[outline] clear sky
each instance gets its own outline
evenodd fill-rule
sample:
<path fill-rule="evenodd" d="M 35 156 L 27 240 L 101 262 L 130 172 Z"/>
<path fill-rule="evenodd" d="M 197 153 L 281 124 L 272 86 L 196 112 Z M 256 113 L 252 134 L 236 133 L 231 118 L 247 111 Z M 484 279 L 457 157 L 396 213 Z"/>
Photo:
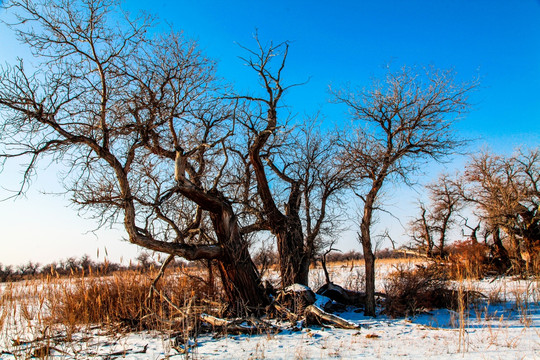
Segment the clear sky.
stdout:
<path fill-rule="evenodd" d="M 301 116 L 320 111 L 331 124 L 347 121 L 343 108 L 328 102 L 328 86 L 338 87 L 348 83 L 361 86 L 368 85 L 389 63 L 392 67 L 433 65 L 439 68 L 454 69 L 462 80 L 480 79 L 481 86 L 473 96 L 474 108 L 456 128 L 464 138 L 477 139 L 470 145 L 471 152 L 487 146 L 497 152 L 509 153 L 517 146 L 537 146 L 540 142 L 540 0 L 421 0 L 337 1 L 330 5 L 328 1 L 204 1 L 125 1 L 124 8 L 133 13 L 143 10 L 161 18 L 159 30 L 166 31 L 168 23 L 189 37 L 198 41 L 202 50 L 218 62 L 219 75 L 232 82 L 241 90 L 255 89 L 257 85 L 256 79 L 239 58 L 243 53 L 238 44 L 252 47 L 255 30 L 263 41 L 291 41 L 285 77 L 291 83 L 309 81 L 306 85 L 292 89 L 284 100 L 294 114 Z M 100 230 L 97 234 L 87 233 L 94 229 L 94 222 L 80 218 L 65 197 L 45 195 L 40 192 L 58 192 L 56 168 L 52 166 L 36 179 L 26 198 L 15 201 L 0 202 L 0 264 L 18 264 L 31 261 L 47 262 L 81 254 L 104 257 L 105 247 L 111 260 L 128 259 L 136 255 L 137 248 L 122 241 L 122 230 Z M 414 211 L 409 203 L 418 195 L 408 190 L 391 191 L 389 202 L 404 224 Z M 26 53 L 17 46 L 8 30 L 3 25 L 0 29 L 0 61 L 4 63 Z M 4 194 L 1 189 L 17 184 L 19 168 L 13 163 L 0 176 L 0 199 Z M 433 170 L 420 182 L 426 182 L 443 167 L 433 164 Z M 349 239 L 337 246 L 347 250 L 358 245 Z M 395 238 L 404 232 L 393 222 Z M 458 159 L 453 167 L 458 167 L 463 161 Z M 2 10 L 0 17 L 9 16 Z"/>

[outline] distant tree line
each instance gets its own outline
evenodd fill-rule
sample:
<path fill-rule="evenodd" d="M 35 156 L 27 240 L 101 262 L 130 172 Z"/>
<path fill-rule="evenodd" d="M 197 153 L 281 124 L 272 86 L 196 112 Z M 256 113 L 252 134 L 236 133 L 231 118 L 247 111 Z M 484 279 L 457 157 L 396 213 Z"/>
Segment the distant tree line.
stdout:
<path fill-rule="evenodd" d="M 360 251 L 354 250 L 350 250 L 345 252 L 337 251 L 331 251 L 325 255 L 326 261 L 330 263 L 354 261 L 359 260 L 364 260 L 364 256 Z M 259 267 L 263 267 L 266 265 L 276 265 L 280 262 L 276 251 L 265 249 L 263 249 L 256 252 L 253 257 L 255 264 Z M 400 249 L 395 249 L 385 248 L 380 250 L 376 250 L 374 253 L 377 259 L 400 259 L 404 258 L 417 257 L 415 254 L 406 252 Z"/>
<path fill-rule="evenodd" d="M 43 276 L 54 276 L 61 277 L 75 275 L 79 276 L 86 275 L 107 275 L 121 271 L 137 271 L 144 272 L 150 270 L 159 268 L 160 263 L 155 261 L 149 253 L 143 252 L 137 257 L 135 261 L 124 264 L 107 261 L 107 260 L 99 262 L 93 261 L 87 254 L 79 258 L 72 257 L 62 260 L 46 264 L 42 264 L 30 261 L 21 265 L 16 266 L 0 264 L 0 282 L 9 282 L 42 277 Z M 279 264 L 279 257 L 277 252 L 270 249 L 262 249 L 254 253 L 253 260 L 259 269 L 269 266 L 274 266 Z M 354 250 L 350 250 L 345 252 L 337 251 L 331 251 L 326 256 L 326 261 L 330 263 L 363 260 L 364 256 L 361 252 Z M 376 259 L 382 259 L 412 257 L 413 255 L 407 254 L 400 250 L 395 250 L 386 248 L 375 252 Z M 208 263 L 204 262 L 193 262 L 189 263 L 179 259 L 168 265 L 168 268 L 172 269 L 188 267 L 198 267 L 208 270 Z"/>
<path fill-rule="evenodd" d="M 86 275 L 108 275 L 120 271 L 138 271 L 142 272 L 159 268 L 159 264 L 151 257 L 149 253 L 144 252 L 139 255 L 135 261 L 124 264 L 112 262 L 106 260 L 99 262 L 93 261 L 87 254 L 79 258 L 72 257 L 47 264 L 42 264 L 30 261 L 24 264 L 16 266 L 6 265 L 0 264 L 0 282 L 8 282 L 41 277 L 46 276 L 61 277 L 75 275 L 79 276 Z M 180 260 L 178 260 L 169 265 L 172 269 L 188 265 Z"/>

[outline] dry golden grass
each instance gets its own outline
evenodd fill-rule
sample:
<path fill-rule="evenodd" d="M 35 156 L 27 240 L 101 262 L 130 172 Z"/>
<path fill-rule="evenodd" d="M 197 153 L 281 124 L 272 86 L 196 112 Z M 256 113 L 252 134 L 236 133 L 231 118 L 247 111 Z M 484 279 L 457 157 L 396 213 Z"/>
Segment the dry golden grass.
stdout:
<path fill-rule="evenodd" d="M 158 284 L 154 291 L 150 291 L 155 274 L 143 274 L 136 272 L 122 272 L 106 277 L 72 278 L 58 286 L 50 287 L 48 298 L 51 305 L 50 314 L 54 322 L 73 325 L 82 324 L 105 324 L 120 323 L 131 328 L 142 329 L 160 327 L 175 327 L 174 320 L 179 319 L 177 326 L 184 326 L 185 310 L 186 306 L 194 307 L 202 305 L 201 299 L 215 299 L 216 295 L 208 286 L 199 279 L 178 274 L 174 274 L 164 277 Z"/>
<path fill-rule="evenodd" d="M 459 280 L 461 278 L 469 278 L 478 279 L 483 278 L 490 269 L 488 262 L 489 247 L 487 245 L 470 240 L 453 243 L 453 252 L 449 255 L 446 267 L 447 272 L 450 278 Z"/>
<path fill-rule="evenodd" d="M 426 260 L 422 258 L 409 258 L 392 258 L 376 259 L 376 265 L 389 265 L 412 264 L 418 264 L 425 263 Z M 328 262 L 327 267 L 362 267 L 365 265 L 365 261 L 362 259 L 356 260 L 338 261 Z M 315 268 L 319 266 L 317 262 L 317 264 L 312 264 L 310 268 Z"/>
<path fill-rule="evenodd" d="M 47 289 L 50 302 L 50 314 L 53 321 L 72 325 L 88 323 L 94 324 L 99 323 L 107 323 L 139 319 L 144 315 L 146 309 L 145 301 L 151 281 L 147 276 L 126 273 L 128 274 L 116 274 L 112 276 L 103 278 L 94 277 L 88 278 L 71 278 Z"/>
<path fill-rule="evenodd" d="M 210 286 L 201 278 L 185 272 L 169 273 L 162 277 L 150 293 L 157 272 L 142 273 L 133 271 L 122 271 L 109 276 L 80 276 L 75 274 L 67 278 L 47 277 L 40 280 L 25 281 L 0 285 L 0 349 L 16 356 L 16 358 L 47 357 L 52 349 L 77 354 L 84 347 L 101 346 L 85 342 L 92 338 L 94 330 L 114 338 L 126 331 L 148 329 L 157 330 L 167 338 L 173 337 L 180 343 L 200 331 L 200 313 L 204 312 L 217 315 L 221 303 L 219 297 L 220 291 Z M 76 350 L 70 344 L 76 344 Z"/>
<path fill-rule="evenodd" d="M 150 291 L 156 273 L 143 273 L 131 271 L 125 271 L 108 276 L 92 276 L 82 277 L 74 275 L 68 278 L 54 278 L 48 277 L 41 280 L 5 284 L 0 290 L 0 333 L 8 337 L 7 333 L 19 327 L 27 326 L 37 331 L 60 327 L 68 333 L 72 333 L 82 326 L 105 325 L 118 325 L 132 329 L 184 330 L 197 325 L 192 323 L 201 311 L 216 312 L 215 306 L 219 303 L 219 292 L 209 286 L 202 279 L 178 273 L 165 275 L 155 287 L 154 291 Z"/>

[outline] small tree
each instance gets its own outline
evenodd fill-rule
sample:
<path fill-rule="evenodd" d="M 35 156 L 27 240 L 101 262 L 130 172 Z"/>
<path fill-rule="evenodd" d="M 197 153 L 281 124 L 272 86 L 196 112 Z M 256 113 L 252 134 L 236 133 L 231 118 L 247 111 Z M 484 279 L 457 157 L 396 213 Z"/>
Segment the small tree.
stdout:
<path fill-rule="evenodd" d="M 432 258 L 434 254 L 434 243 L 433 228 L 429 221 L 430 216 L 427 212 L 426 206 L 422 203 L 419 204 L 420 210 L 420 214 L 416 218 L 409 222 L 409 234 L 412 240 L 413 244 L 413 250 L 417 250 L 424 254 L 427 258 Z"/>
<path fill-rule="evenodd" d="M 455 224 L 455 218 L 456 212 L 462 208 L 463 200 L 460 194 L 460 185 L 458 180 L 452 180 L 448 175 L 444 174 L 439 177 L 437 181 L 432 183 L 427 186 L 432 204 L 432 211 L 431 218 L 434 228 L 438 234 L 438 241 L 439 255 L 442 257 L 446 256 L 446 252 L 445 248 L 448 240 L 447 237 L 451 226 Z"/>
<path fill-rule="evenodd" d="M 20 275 L 28 275 L 32 277 L 36 275 L 38 271 L 41 266 L 39 263 L 35 263 L 31 261 L 26 262 L 28 263 L 18 266 L 17 268 Z"/>
<path fill-rule="evenodd" d="M 79 266 L 83 272 L 87 272 L 92 271 L 93 267 L 94 269 L 96 265 L 91 259 L 89 255 L 85 254 L 78 260 Z"/>
<path fill-rule="evenodd" d="M 3 266 L 0 262 L 0 282 L 6 282 L 12 280 L 13 280 L 14 271 L 12 266 L 11 265 Z"/>
<path fill-rule="evenodd" d="M 342 160 L 344 166 L 354 173 L 358 179 L 355 192 L 363 204 L 360 226 L 359 240 L 363 246 L 366 268 L 366 293 L 367 297 L 365 313 L 370 316 L 375 316 L 375 273 L 371 229 L 373 214 L 379 204 L 379 194 L 386 182 L 402 182 L 410 185 L 412 175 L 417 172 L 427 159 L 440 160 L 457 149 L 463 143 L 454 136 L 452 126 L 455 121 L 468 107 L 467 95 L 475 87 L 474 83 L 457 84 L 451 72 L 444 72 L 428 68 L 423 74 L 408 68 L 404 68 L 396 72 L 389 71 L 384 81 L 374 83 L 370 89 L 357 91 L 346 90 L 334 92 L 335 101 L 346 105 L 349 109 L 355 125 L 355 131 L 344 140 Z"/>
<path fill-rule="evenodd" d="M 446 256 L 447 237 L 451 226 L 455 224 L 455 218 L 456 212 L 460 210 L 463 203 L 463 199 L 461 195 L 461 187 L 458 180 L 452 180 L 448 175 L 443 174 L 434 182 L 425 186 L 429 194 L 430 202 L 428 206 L 429 212 L 424 204 L 420 204 L 420 217 L 412 221 L 410 225 L 411 234 L 414 241 L 421 245 L 428 257 L 433 257 L 435 254 L 434 249 L 436 240 L 438 240 L 438 248 L 437 255 L 441 257 Z"/>

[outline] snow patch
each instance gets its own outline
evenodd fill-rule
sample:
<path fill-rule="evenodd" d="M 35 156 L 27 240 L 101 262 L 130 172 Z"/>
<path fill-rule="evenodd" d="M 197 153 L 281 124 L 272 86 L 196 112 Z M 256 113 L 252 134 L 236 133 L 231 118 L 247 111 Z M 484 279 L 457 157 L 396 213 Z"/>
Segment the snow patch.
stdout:
<path fill-rule="evenodd" d="M 316 306 L 322 309 L 325 309 L 327 305 L 328 305 L 332 303 L 332 301 L 331 299 L 327 297 L 322 295 L 316 294 L 316 300 L 314 304 Z"/>

